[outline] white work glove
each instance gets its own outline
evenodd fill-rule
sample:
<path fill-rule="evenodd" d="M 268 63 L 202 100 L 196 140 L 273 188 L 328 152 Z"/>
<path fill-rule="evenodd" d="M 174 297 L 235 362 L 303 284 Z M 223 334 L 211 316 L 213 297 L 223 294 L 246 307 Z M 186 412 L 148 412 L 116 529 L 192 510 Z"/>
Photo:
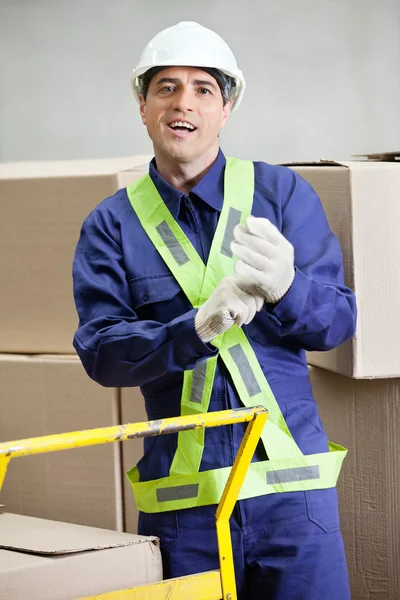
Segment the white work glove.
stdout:
<path fill-rule="evenodd" d="M 294 266 L 294 250 L 292 245 L 268 219 L 249 216 L 246 221 L 246 226 L 239 225 L 234 228 L 234 240 L 231 244 L 232 252 L 238 259 L 235 265 L 235 270 L 238 276 L 245 278 L 254 285 L 258 291 L 262 293 L 267 303 L 275 304 L 280 301 L 289 289 L 293 281 L 295 273 Z"/>
<path fill-rule="evenodd" d="M 204 343 L 208 343 L 215 337 L 223 333 L 227 330 L 235 323 L 240 327 L 244 324 L 248 324 L 254 317 L 257 311 L 260 311 L 264 303 L 264 298 L 254 288 L 249 282 L 240 278 L 235 275 L 231 275 L 222 279 L 206 302 L 200 307 L 195 317 L 195 328 L 198 335 Z M 253 292 L 249 293 L 252 288 Z"/>

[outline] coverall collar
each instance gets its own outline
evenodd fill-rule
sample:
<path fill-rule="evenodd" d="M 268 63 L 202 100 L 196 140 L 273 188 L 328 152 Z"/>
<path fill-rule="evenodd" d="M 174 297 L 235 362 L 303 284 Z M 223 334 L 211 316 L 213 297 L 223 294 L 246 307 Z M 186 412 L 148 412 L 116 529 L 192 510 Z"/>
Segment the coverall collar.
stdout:
<path fill-rule="evenodd" d="M 222 210 L 224 189 L 224 175 L 226 160 L 223 153 L 220 149 L 215 161 L 209 170 L 191 191 L 190 196 L 195 195 L 210 206 L 219 212 Z M 176 220 L 179 214 L 181 200 L 185 198 L 185 194 L 179 191 L 169 184 L 157 171 L 156 166 L 155 158 L 153 158 L 150 164 L 149 174 L 157 189 L 171 213 Z"/>

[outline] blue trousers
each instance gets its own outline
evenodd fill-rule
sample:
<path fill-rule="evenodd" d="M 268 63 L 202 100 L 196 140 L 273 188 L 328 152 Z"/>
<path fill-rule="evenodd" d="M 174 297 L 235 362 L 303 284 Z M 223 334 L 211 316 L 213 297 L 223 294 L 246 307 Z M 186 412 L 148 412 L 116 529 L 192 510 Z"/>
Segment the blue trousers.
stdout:
<path fill-rule="evenodd" d="M 243 500 L 236 504 L 231 520 L 232 539 L 238 595 L 239 600 L 350 600 L 348 575 L 339 519 L 336 488 L 302 492 L 280 493 Z M 139 517 L 139 533 L 146 535 L 156 535 L 160 538 L 165 578 L 177 577 L 219 568 L 215 527 L 215 505 L 156 514 L 141 513 Z M 314 399 L 309 396 L 284 403 L 282 407 L 287 424 L 304 454 L 328 451 L 327 440 Z M 215 448 L 216 458 L 223 448 Z"/>
<path fill-rule="evenodd" d="M 238 596 L 239 600 L 322 600 L 350 600 L 350 595 L 347 568 L 337 512 L 336 489 L 278 494 L 238 502 L 231 519 L 232 540 Z M 203 507 L 195 509 L 141 516 L 140 534 L 160 536 L 165 578 L 177 577 L 219 568 L 215 527 L 215 507 Z"/>

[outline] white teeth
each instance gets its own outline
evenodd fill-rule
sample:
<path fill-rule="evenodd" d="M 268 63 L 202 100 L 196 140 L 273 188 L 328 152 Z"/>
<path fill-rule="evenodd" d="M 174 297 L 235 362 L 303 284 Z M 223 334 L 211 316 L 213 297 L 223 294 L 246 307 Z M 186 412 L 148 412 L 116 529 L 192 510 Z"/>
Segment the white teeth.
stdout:
<path fill-rule="evenodd" d="M 195 129 L 194 126 L 189 123 L 185 122 L 178 121 L 173 123 L 172 124 L 171 122 L 170 127 L 185 127 L 190 130 L 194 130 Z"/>

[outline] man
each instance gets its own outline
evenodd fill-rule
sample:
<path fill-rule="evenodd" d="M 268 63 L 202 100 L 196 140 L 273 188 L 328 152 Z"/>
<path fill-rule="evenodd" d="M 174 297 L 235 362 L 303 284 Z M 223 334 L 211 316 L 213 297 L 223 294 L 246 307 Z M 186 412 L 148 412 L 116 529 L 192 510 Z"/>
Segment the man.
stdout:
<path fill-rule="evenodd" d="M 140 114 L 154 145 L 154 156 L 148 176 L 103 201 L 84 222 L 74 261 L 74 291 L 80 322 L 73 342 L 89 376 L 104 386 L 141 386 L 149 419 L 264 403 L 270 412 L 265 434 L 252 463 L 254 478 L 235 507 L 231 523 L 238 595 L 240 599 L 346 600 L 350 595 L 334 485 L 344 451 L 330 452 L 309 383 L 304 350 L 330 350 L 355 334 L 356 307 L 353 293 L 344 286 L 341 253 L 338 241 L 330 230 L 317 195 L 306 182 L 288 168 L 225 159 L 217 139 L 231 112 L 239 106 L 246 84 L 230 49 L 219 36 L 195 23 L 184 22 L 161 32 L 149 43 L 131 80 L 140 105 Z M 139 533 L 160 536 L 166 578 L 219 568 L 213 517 L 222 485 L 220 475 L 232 464 L 243 434 L 242 425 L 146 439 L 144 457 L 129 475 L 140 512 Z M 249 117 L 249 133 L 257 123 Z"/>

